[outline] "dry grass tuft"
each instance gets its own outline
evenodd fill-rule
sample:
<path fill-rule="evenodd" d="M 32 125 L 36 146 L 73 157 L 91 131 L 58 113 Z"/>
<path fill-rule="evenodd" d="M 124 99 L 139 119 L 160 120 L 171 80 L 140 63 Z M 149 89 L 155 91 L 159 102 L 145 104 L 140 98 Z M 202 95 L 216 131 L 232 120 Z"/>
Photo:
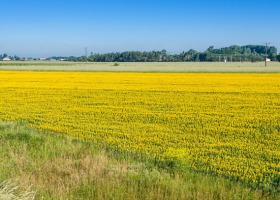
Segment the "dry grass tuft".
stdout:
<path fill-rule="evenodd" d="M 29 187 L 26 191 L 21 191 L 18 186 L 13 183 L 9 181 L 5 181 L 1 183 L 0 184 L 0 199 L 3 200 L 31 200 L 35 199 L 35 192 L 31 191 Z"/>

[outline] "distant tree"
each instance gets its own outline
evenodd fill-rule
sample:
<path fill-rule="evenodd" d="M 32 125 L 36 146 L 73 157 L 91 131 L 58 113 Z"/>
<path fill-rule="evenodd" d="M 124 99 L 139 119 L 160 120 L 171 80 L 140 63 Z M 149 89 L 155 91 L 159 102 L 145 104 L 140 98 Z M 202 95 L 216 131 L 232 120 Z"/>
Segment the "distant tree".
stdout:
<path fill-rule="evenodd" d="M 277 48 L 272 46 L 268 48 L 268 55 L 272 60 L 272 57 L 276 57 L 277 53 Z"/>
<path fill-rule="evenodd" d="M 278 60 L 277 57 L 277 53 L 272 53 L 268 56 L 271 60 L 272 61 L 277 61 Z"/>
<path fill-rule="evenodd" d="M 277 54 L 277 59 L 280 63 L 280 54 L 278 56 Z"/>
<path fill-rule="evenodd" d="M 88 59 L 89 62 L 94 62 L 94 55 L 91 51 L 91 53 Z"/>
<path fill-rule="evenodd" d="M 200 58 L 199 53 L 198 53 L 196 54 L 195 54 L 194 58 L 194 62 L 200 62 L 199 56 Z"/>
<path fill-rule="evenodd" d="M 205 51 L 208 52 L 212 53 L 214 49 L 214 46 L 211 46 Z"/>
<path fill-rule="evenodd" d="M 245 50 L 245 54 L 251 54 L 252 52 L 253 51 L 249 48 L 246 48 Z"/>
<path fill-rule="evenodd" d="M 204 62 L 206 61 L 207 55 L 206 53 L 200 53 L 199 56 L 199 61 Z"/>
<path fill-rule="evenodd" d="M 142 52 L 138 51 L 116 52 L 101 54 L 93 54 L 92 52 L 88 58 L 84 56 L 77 57 L 73 56 L 65 57 L 50 57 L 57 60 L 63 59 L 67 61 L 76 62 L 85 62 L 86 60 L 89 62 L 220 62 L 224 60 L 235 62 L 246 61 L 250 61 L 255 62 L 264 60 L 266 55 L 266 47 L 263 45 L 250 45 L 242 46 L 232 45 L 232 46 L 216 49 L 211 45 L 206 51 L 202 52 L 198 52 L 192 49 L 188 51 L 184 51 L 181 53 L 172 55 L 165 50 L 157 51 L 146 51 Z M 280 55 L 277 55 L 277 51 L 276 47 L 271 46 L 267 50 L 268 57 L 273 61 L 279 60 Z M 0 60 L 9 55 L 3 53 L 2 57 L 0 54 Z M 11 59 L 16 60 L 20 58 L 16 56 L 11 57 Z"/>
<path fill-rule="evenodd" d="M 87 57 L 85 56 L 81 56 L 83 57 L 80 57 L 79 61 L 84 62 L 88 61 L 87 60 Z"/>
<path fill-rule="evenodd" d="M 12 60 L 20 61 L 18 60 L 20 60 L 20 56 L 19 58 L 17 55 L 15 55 Z"/>
<path fill-rule="evenodd" d="M 269 46 L 267 53 L 269 58 L 273 61 L 277 61 L 277 48 L 272 46 L 270 48 Z"/>
<path fill-rule="evenodd" d="M 168 54 L 167 56 L 167 51 L 164 49 L 163 49 L 160 54 L 161 58 L 161 61 L 164 61 L 162 62 L 166 61 Z"/>

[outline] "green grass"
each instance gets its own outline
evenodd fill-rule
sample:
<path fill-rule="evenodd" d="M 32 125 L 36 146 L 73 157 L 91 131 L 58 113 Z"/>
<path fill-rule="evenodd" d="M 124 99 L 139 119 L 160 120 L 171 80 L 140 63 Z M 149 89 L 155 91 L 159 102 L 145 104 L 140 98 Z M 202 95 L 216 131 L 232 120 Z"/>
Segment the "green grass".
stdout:
<path fill-rule="evenodd" d="M 129 62 L 125 63 L 117 63 L 120 65 L 115 67 L 115 63 L 93 63 L 71 62 L 62 62 L 32 61 L 24 62 L 20 61 L 16 62 L 5 62 L 1 61 L 0 64 L 0 70 L 18 70 L 41 71 L 99 71 L 122 72 L 263 72 L 280 72 L 280 62 L 269 62 L 267 67 L 264 66 L 264 62 L 251 63 L 249 62 L 244 63 L 238 62 L 230 62 L 226 63 L 220 62 L 169 62 L 166 63 L 162 62 L 156 62 L 134 63 Z"/>
<path fill-rule="evenodd" d="M 180 172 L 167 170 L 160 168 L 152 162 L 148 160 L 135 158 L 130 155 L 123 153 L 101 148 L 92 143 L 76 141 L 66 137 L 62 137 L 54 133 L 35 129 L 27 126 L 23 123 L 6 122 L 0 124 L 0 184 L 0 199 L 6 199 L 6 197 L 19 197 L 13 199 L 32 199 L 35 193 L 35 199 L 152 199 L 266 199 L 280 199 L 279 194 L 273 194 L 265 193 L 260 190 L 253 190 L 239 183 L 225 179 L 195 172 L 189 171 Z M 23 198 L 25 194 L 27 198 Z"/>

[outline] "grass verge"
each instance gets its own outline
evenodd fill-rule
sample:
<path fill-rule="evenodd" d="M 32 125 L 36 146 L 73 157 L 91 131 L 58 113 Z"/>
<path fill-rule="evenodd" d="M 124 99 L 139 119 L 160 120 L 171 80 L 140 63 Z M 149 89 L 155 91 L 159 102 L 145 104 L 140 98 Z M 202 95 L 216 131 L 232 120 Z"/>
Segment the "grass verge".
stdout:
<path fill-rule="evenodd" d="M 264 193 L 260 190 L 254 190 L 246 187 L 242 184 L 225 179 L 206 175 L 190 171 L 186 171 L 183 175 L 178 172 L 171 173 L 159 168 L 153 163 L 148 161 L 143 162 L 125 155 L 117 156 L 109 150 L 105 150 L 92 143 L 88 143 L 54 135 L 37 129 L 31 128 L 24 124 L 12 122 L 0 123 L 0 199 L 71 199 L 187 199 L 279 199 L 280 195 Z"/>

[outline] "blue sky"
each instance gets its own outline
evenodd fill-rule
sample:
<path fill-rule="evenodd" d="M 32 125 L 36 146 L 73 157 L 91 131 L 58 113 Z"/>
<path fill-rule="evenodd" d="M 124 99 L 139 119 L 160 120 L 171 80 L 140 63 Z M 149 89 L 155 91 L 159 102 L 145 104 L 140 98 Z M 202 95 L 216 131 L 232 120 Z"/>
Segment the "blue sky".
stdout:
<path fill-rule="evenodd" d="M 280 15 L 280 0 L 274 0 L 156 0 L 14 0 L 0 1 L 0 17 L 1 21 L 0 34 L 0 53 L 7 53 L 11 55 L 38 57 L 46 57 L 54 55 L 68 56 L 72 55 L 79 56 L 83 54 L 85 46 L 94 53 L 137 50 L 141 51 L 160 50 L 165 49 L 171 53 L 177 53 L 191 49 L 203 51 L 212 45 L 218 48 L 230 45 L 262 44 L 269 41 L 280 50 L 280 27 L 279 23 Z"/>

